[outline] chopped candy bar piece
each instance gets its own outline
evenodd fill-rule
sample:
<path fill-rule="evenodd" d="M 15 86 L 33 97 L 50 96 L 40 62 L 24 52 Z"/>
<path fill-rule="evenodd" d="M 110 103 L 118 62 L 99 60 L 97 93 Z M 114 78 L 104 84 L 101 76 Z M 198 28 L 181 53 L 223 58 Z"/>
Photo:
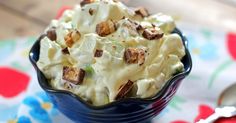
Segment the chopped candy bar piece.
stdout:
<path fill-rule="evenodd" d="M 74 30 L 70 32 L 65 36 L 64 40 L 65 38 L 65 42 L 67 46 L 71 48 L 75 42 L 79 40 L 81 36 L 78 30 Z"/>
<path fill-rule="evenodd" d="M 126 63 L 130 64 L 134 63 L 138 63 L 138 56 L 139 54 L 137 49 L 133 48 L 129 48 L 125 51 L 124 55 L 124 59 L 126 62 Z"/>
<path fill-rule="evenodd" d="M 115 100 L 118 100 L 124 98 L 125 95 L 131 90 L 133 86 L 133 82 L 130 80 L 128 80 L 128 82 L 120 87 L 117 95 L 115 98 Z"/>
<path fill-rule="evenodd" d="M 78 84 L 82 84 L 83 80 L 85 76 L 85 71 L 82 69 L 80 69 L 72 67 L 64 66 L 63 69 L 63 79 L 77 85 Z"/>
<path fill-rule="evenodd" d="M 98 24 L 97 23 L 96 30 L 97 34 L 102 37 L 106 36 L 116 31 L 116 26 L 114 22 L 110 20 L 102 22 Z"/>
<path fill-rule="evenodd" d="M 89 14 L 92 16 L 93 15 L 95 10 L 91 8 L 89 10 Z"/>
<path fill-rule="evenodd" d="M 73 33 L 71 32 L 67 34 L 65 38 L 65 42 L 68 47 L 72 47 L 74 42 L 71 35 Z"/>
<path fill-rule="evenodd" d="M 93 0 L 82 0 L 80 3 L 81 6 L 83 6 L 87 4 L 93 3 L 95 1 Z"/>
<path fill-rule="evenodd" d="M 141 7 L 136 10 L 135 11 L 136 14 L 141 16 L 144 17 L 148 17 L 149 15 L 148 11 L 146 11 L 148 10 L 143 7 Z"/>
<path fill-rule="evenodd" d="M 70 54 L 69 49 L 68 51 L 68 47 L 67 47 L 63 49 L 62 48 L 62 53 L 65 54 Z"/>
<path fill-rule="evenodd" d="M 126 49 L 126 50 L 124 54 L 124 59 L 126 63 L 130 64 L 134 64 L 139 63 L 137 64 L 142 65 L 144 63 L 145 59 L 145 51 L 143 49 L 133 48 L 130 48 Z"/>
<path fill-rule="evenodd" d="M 80 32 L 77 30 L 73 30 L 71 36 L 74 42 L 79 40 L 81 36 Z"/>
<path fill-rule="evenodd" d="M 157 40 L 163 37 L 164 33 L 162 31 L 153 29 L 151 30 L 145 29 L 142 34 L 143 37 L 149 40 Z"/>
<path fill-rule="evenodd" d="M 136 29 L 138 32 L 144 30 L 144 29 L 139 23 L 136 27 Z"/>
<path fill-rule="evenodd" d="M 101 57 L 103 53 L 103 50 L 98 50 L 98 48 L 95 52 L 94 57 Z"/>

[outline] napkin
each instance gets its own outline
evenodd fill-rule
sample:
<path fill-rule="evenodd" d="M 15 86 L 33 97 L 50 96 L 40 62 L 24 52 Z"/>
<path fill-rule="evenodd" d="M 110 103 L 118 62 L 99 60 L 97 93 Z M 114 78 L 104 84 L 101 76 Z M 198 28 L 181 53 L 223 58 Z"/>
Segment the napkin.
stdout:
<path fill-rule="evenodd" d="M 178 27 L 186 36 L 189 41 L 188 45 L 193 61 L 193 68 L 191 73 L 182 83 L 173 99 L 160 115 L 153 119 L 152 123 L 193 123 L 212 114 L 216 105 L 219 94 L 227 87 L 236 82 L 235 69 L 236 71 L 236 34 L 208 28 L 198 27 L 193 25 L 178 23 Z M 28 54 L 29 50 L 38 37 L 26 37 L 0 41 L 0 123 L 69 123 L 74 123 L 70 120 L 57 110 L 57 109 L 48 98 L 43 90 L 39 86 L 37 79 L 36 73 L 33 68 L 28 59 Z M 64 7 L 59 12 L 57 19 L 61 15 L 63 11 L 72 7 Z"/>
<path fill-rule="evenodd" d="M 236 34 L 224 32 L 223 31 L 197 27 L 189 25 L 180 24 L 179 26 L 182 31 L 187 37 L 189 41 L 188 46 L 192 56 L 193 62 L 193 68 L 191 73 L 182 83 L 173 99 L 160 115 L 153 119 L 152 123 L 192 123 L 198 121 L 199 119 L 207 117 L 214 112 L 219 94 L 227 87 L 236 82 L 235 69 L 236 71 Z M 10 40 L 1 40 L 0 43 L 0 123 L 69 123 L 74 123 L 70 120 L 57 110 L 57 109 L 48 98 L 43 90 L 39 86 L 36 74 L 28 59 L 28 54 L 29 50 L 35 41 L 37 37 L 27 37 L 23 38 L 19 38 Z"/>

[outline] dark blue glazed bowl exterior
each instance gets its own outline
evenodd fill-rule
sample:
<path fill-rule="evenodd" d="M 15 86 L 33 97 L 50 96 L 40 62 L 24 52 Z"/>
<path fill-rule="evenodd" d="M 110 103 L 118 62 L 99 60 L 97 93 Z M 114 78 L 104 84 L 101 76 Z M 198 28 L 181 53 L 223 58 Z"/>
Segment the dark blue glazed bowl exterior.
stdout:
<path fill-rule="evenodd" d="M 178 73 L 169 80 L 162 89 L 157 95 L 151 98 L 146 99 L 134 98 L 128 98 L 113 102 L 103 106 L 95 106 L 91 105 L 83 100 L 78 96 L 70 92 L 61 90 L 57 90 L 52 88 L 43 74 L 39 69 L 36 64 L 39 58 L 40 46 L 40 41 L 43 35 L 36 41 L 32 48 L 30 52 L 29 58 L 35 69 L 37 73 L 38 80 L 40 85 L 48 95 L 53 103 L 57 106 L 59 110 L 69 118 L 74 121 L 80 123 L 142 123 L 149 122 L 163 110 L 176 92 L 181 82 L 190 72 L 192 67 L 192 63 L 190 54 L 187 48 L 187 40 L 177 28 L 172 32 L 179 34 L 181 37 L 185 46 L 186 54 L 182 60 L 185 69 L 182 73 Z"/>

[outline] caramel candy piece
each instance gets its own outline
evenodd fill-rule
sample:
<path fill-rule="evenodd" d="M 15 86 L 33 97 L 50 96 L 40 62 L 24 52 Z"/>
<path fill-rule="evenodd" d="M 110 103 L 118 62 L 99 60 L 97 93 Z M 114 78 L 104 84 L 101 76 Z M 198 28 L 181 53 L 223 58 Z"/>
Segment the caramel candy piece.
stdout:
<path fill-rule="evenodd" d="M 130 48 L 126 49 L 126 50 L 124 54 L 124 59 L 126 63 L 131 64 L 135 64 L 139 63 L 137 64 L 142 65 L 145 61 L 145 51 L 143 49 L 133 48 Z"/>
<path fill-rule="evenodd" d="M 65 42 L 67 46 L 71 48 L 75 42 L 79 40 L 81 36 L 79 31 L 78 30 L 74 30 L 70 32 L 65 36 L 64 40 L 65 38 Z"/>
<path fill-rule="evenodd" d="M 156 40 L 162 38 L 164 34 L 162 31 L 154 29 L 148 30 L 149 29 L 145 29 L 142 34 L 143 37 L 149 40 Z"/>
<path fill-rule="evenodd" d="M 98 48 L 95 52 L 94 57 L 101 57 L 103 53 L 103 50 L 98 50 Z"/>
<path fill-rule="evenodd" d="M 52 41 L 56 41 L 57 37 L 56 30 L 54 26 L 53 28 L 49 29 L 46 33 L 48 34 L 46 34 L 48 38 Z"/>
<path fill-rule="evenodd" d="M 81 6 L 83 6 L 87 4 L 93 3 L 95 1 L 93 0 L 82 0 L 80 3 Z"/>
<path fill-rule="evenodd" d="M 133 82 L 130 80 L 128 80 L 128 82 L 120 87 L 117 95 L 115 98 L 115 100 L 118 100 L 124 98 L 125 95 L 131 90 L 133 86 Z"/>
<path fill-rule="evenodd" d="M 116 31 L 116 26 L 114 22 L 110 20 L 102 22 L 98 24 L 97 23 L 96 30 L 97 34 L 102 37 L 106 36 Z"/>
<path fill-rule="evenodd" d="M 144 17 L 148 17 L 149 15 L 148 11 L 146 11 L 148 10 L 143 7 L 141 7 L 136 10 L 135 11 L 136 14 L 142 16 L 144 19 Z"/>
<path fill-rule="evenodd" d="M 80 69 L 72 67 L 64 66 L 63 69 L 63 77 L 61 77 L 65 80 L 77 85 L 80 84 L 82 84 L 83 81 L 85 76 L 85 71 L 82 69 Z"/>

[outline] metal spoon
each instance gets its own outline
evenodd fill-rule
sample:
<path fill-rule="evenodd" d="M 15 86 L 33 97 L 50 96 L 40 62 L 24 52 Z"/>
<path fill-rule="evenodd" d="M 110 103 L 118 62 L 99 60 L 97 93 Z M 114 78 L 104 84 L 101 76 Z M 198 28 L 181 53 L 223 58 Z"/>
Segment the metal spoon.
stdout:
<path fill-rule="evenodd" d="M 198 121 L 197 123 L 212 123 L 218 119 L 222 117 L 228 118 L 229 117 L 236 116 L 236 84 L 233 84 L 222 92 L 218 100 L 218 108 L 215 109 L 215 113 L 213 114 L 209 117 L 207 119 Z"/>

